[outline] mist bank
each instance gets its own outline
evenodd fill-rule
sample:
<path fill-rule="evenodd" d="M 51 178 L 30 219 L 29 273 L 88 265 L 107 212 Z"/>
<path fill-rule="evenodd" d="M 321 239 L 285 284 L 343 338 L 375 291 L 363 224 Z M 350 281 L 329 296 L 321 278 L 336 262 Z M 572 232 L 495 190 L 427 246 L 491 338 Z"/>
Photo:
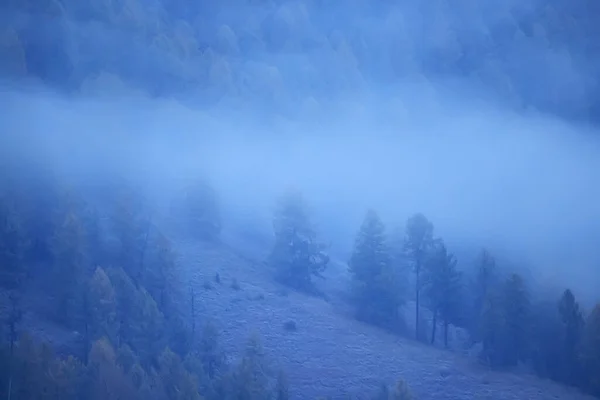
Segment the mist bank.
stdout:
<path fill-rule="evenodd" d="M 4 112 L 0 120 L 3 157 L 42 167 L 74 182 L 85 183 L 89 189 L 111 177 L 122 177 L 146 189 L 149 197 L 167 204 L 173 194 L 201 175 L 209 179 L 218 193 L 230 231 L 237 226 L 269 235 L 271 213 L 277 196 L 289 187 L 299 188 L 309 201 L 323 239 L 332 243 L 332 252 L 344 258 L 353 242 L 354 235 L 368 207 L 378 210 L 391 231 L 403 228 L 405 219 L 415 212 L 423 212 L 434 222 L 437 234 L 457 249 L 487 247 L 518 264 L 534 269 L 534 276 L 547 283 L 577 288 L 584 299 L 597 296 L 597 284 L 600 280 L 600 253 L 597 249 L 600 238 L 600 139 L 592 129 L 538 114 L 517 114 L 494 103 L 436 92 L 436 96 L 424 96 L 426 87 L 414 85 L 396 97 L 351 97 L 316 108 L 311 118 L 291 120 L 280 118 L 254 120 L 235 110 L 197 111 L 170 100 L 153 100 L 143 97 L 67 98 L 46 92 L 5 92 L 0 99 Z M 474 261 L 465 257 L 463 264 Z"/>

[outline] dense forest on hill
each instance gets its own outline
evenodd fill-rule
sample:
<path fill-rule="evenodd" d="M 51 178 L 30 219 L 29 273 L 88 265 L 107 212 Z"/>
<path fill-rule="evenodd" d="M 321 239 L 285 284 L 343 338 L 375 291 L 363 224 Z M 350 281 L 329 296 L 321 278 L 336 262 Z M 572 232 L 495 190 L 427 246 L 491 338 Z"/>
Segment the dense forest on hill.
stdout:
<path fill-rule="evenodd" d="M 96 1 L 48 0 L 30 1 L 7 0 L 2 3 L 0 33 L 0 70 L 4 77 L 34 79 L 68 92 L 132 88 L 156 96 L 175 96 L 203 106 L 251 104 L 294 117 L 300 109 L 351 93 L 401 91 L 402 83 L 408 81 L 431 82 L 467 86 L 516 109 L 536 109 L 574 119 L 590 121 L 598 119 L 599 95 L 597 72 L 600 65 L 597 19 L 600 15 L 598 5 L 592 0 L 508 2 L 438 1 L 422 3 L 359 0 L 350 2 L 229 0 L 220 2 L 179 0 L 175 1 L 146 0 Z"/>

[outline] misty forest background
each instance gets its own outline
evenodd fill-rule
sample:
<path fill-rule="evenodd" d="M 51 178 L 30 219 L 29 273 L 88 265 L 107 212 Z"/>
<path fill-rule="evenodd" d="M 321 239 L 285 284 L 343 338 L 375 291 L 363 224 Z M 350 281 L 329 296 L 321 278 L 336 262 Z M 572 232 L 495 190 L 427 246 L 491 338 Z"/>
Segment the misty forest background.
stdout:
<path fill-rule="evenodd" d="M 600 117 L 600 88 L 595 73 L 600 65 L 598 7 L 593 1 L 471 2 L 432 1 L 423 4 L 386 1 L 323 2 L 313 1 L 68 0 L 4 0 L 0 5 L 0 72 L 3 86 L 28 91 L 40 84 L 66 97 L 114 95 L 172 97 L 192 107 L 249 110 L 258 115 L 272 114 L 299 119 L 342 96 L 399 90 L 408 81 L 431 82 L 443 90 L 468 87 L 513 110 L 545 113 L 594 124 Z M 3 318 L 0 363 L 0 393 L 7 399 L 201 399 L 254 400 L 304 398 L 288 381 L 289 372 L 266 354 L 260 334 L 250 335 L 241 355 L 224 352 L 219 328 L 202 303 L 214 290 L 244 291 L 244 275 L 233 276 L 218 264 L 200 287 L 191 284 L 176 244 L 183 240 L 229 252 L 221 236 L 228 222 L 217 186 L 206 171 L 165 189 L 158 198 L 139 182 L 108 168 L 95 175 L 66 173 L 35 152 L 31 157 L 5 147 L 0 155 L 0 314 Z M 351 318 L 422 345 L 470 355 L 479 369 L 541 377 L 600 398 L 600 304 L 579 302 L 577 289 L 548 287 L 537 282 L 535 273 L 515 267 L 520 260 L 504 263 L 481 243 L 476 261 L 460 259 L 435 229 L 435 223 L 417 210 L 401 227 L 385 223 L 375 210 L 367 211 L 361 224 L 353 228 L 354 244 L 346 260 L 338 260 L 311 209 L 311 199 L 296 189 L 281 189 L 272 216 L 272 235 L 264 241 L 268 255 L 253 263 L 258 268 L 245 274 L 265 274 L 285 298 L 291 292 L 333 303 L 340 300 Z M 412 390 L 412 382 L 399 377 L 357 397 L 375 400 L 429 398 L 423 390 Z M 289 335 L 303 329 L 292 319 L 273 329 Z M 332 270 L 348 274 L 350 280 L 332 283 Z M 319 376 L 317 387 L 326 386 L 327 376 Z M 261 294 L 246 301 L 261 302 Z"/>
<path fill-rule="evenodd" d="M 463 0 L 458 2 L 436 1 L 421 3 L 358 0 L 350 2 L 233 0 L 222 2 L 178 0 L 77 1 L 61 0 L 28 1 L 6 0 L 2 2 L 0 69 L 4 77 L 29 80 L 34 79 L 69 93 L 136 89 L 153 96 L 171 96 L 200 106 L 249 106 L 293 118 L 335 97 L 354 92 L 401 92 L 402 84 L 408 81 L 444 81 L 451 91 L 460 79 L 468 78 L 471 87 L 485 88 L 490 97 L 503 104 L 521 110 L 535 109 L 578 120 L 597 121 L 600 114 L 600 90 L 596 72 L 600 62 L 597 22 L 598 4 L 592 0 L 478 2 Z"/>

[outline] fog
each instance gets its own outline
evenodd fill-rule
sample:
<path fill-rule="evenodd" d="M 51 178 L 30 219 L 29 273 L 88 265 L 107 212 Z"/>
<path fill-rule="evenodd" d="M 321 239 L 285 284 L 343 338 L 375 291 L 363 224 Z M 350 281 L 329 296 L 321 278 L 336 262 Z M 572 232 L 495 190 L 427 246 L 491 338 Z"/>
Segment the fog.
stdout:
<path fill-rule="evenodd" d="M 239 38 L 239 46 L 226 43 L 223 25 L 240 32 L 251 29 L 270 10 L 269 6 L 220 7 L 213 22 L 194 31 L 200 45 L 215 42 L 217 51 L 235 53 L 229 61 L 232 72 L 256 79 L 241 100 L 225 95 L 218 104 L 206 108 L 205 99 L 216 94 L 208 90 L 185 90 L 185 96 L 156 96 L 168 90 L 145 90 L 139 88 L 171 68 L 172 54 L 156 48 L 148 49 L 138 42 L 132 55 L 123 51 L 131 40 L 125 31 L 69 19 L 68 34 L 91 45 L 83 51 L 127 83 L 96 73 L 82 81 L 81 90 L 65 94 L 39 81 L 24 87 L 11 78 L 0 95 L 2 151 L 30 163 L 34 161 L 88 184 L 108 172 L 125 175 L 143 185 L 149 192 L 165 201 L 189 179 L 206 175 L 219 193 L 230 231 L 238 225 L 268 233 L 272 208 L 277 196 L 291 186 L 300 190 L 309 200 L 323 239 L 332 243 L 332 251 L 344 260 L 365 210 L 376 208 L 392 231 L 401 228 L 409 215 L 421 211 L 435 224 L 436 232 L 457 249 L 470 248 L 473 254 L 482 246 L 495 249 L 514 264 L 535 269 L 534 276 L 552 285 L 572 285 L 588 298 L 596 296 L 600 273 L 600 188 L 600 136 L 594 126 L 567 117 L 592 110 L 595 61 L 582 52 L 580 42 L 549 41 L 550 28 L 535 22 L 536 2 L 508 4 L 462 2 L 452 9 L 439 4 L 424 7 L 360 4 L 343 9 L 292 2 L 276 7 L 269 24 L 261 26 L 268 57 Z M 508 40 L 497 65 L 475 55 L 481 47 L 473 45 L 469 58 L 456 59 L 456 41 L 470 36 L 475 44 L 497 39 L 504 31 L 507 36 L 523 35 L 522 41 Z M 458 73 L 446 63 L 484 65 L 479 76 Z M 110 59 L 94 53 L 92 44 L 116 51 Z M 519 29 L 514 15 L 532 21 L 530 29 Z M 19 13 L 19 24 L 42 17 Z M 60 27 L 48 22 L 42 28 L 55 33 Z M 203 59 L 193 59 L 186 68 L 199 67 Z M 327 42 L 305 43 L 314 36 Z M 152 87 L 169 87 L 164 79 Z M 513 77 L 507 87 L 503 74 Z M 461 264 L 473 262 L 469 255 Z"/>

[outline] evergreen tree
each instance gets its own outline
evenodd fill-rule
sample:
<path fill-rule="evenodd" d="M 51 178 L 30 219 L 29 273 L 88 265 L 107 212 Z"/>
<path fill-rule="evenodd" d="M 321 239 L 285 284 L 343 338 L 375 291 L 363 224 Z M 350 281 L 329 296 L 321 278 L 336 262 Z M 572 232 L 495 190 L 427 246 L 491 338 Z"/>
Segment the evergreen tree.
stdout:
<path fill-rule="evenodd" d="M 185 369 L 184 365 L 178 355 L 166 348 L 159 357 L 158 362 L 158 371 L 166 391 L 168 400 L 201 400 L 198 390 L 197 383 L 197 377 Z"/>
<path fill-rule="evenodd" d="M 268 400 L 271 396 L 268 386 L 268 379 L 266 362 L 263 348 L 261 343 L 257 336 L 252 336 L 247 343 L 243 358 L 234 369 L 232 374 L 228 392 L 226 399 L 237 400 Z"/>
<path fill-rule="evenodd" d="M 530 305 L 528 292 L 522 279 L 518 274 L 512 274 L 505 282 L 502 295 L 502 336 L 501 334 L 502 345 L 501 349 L 504 357 L 503 364 L 507 366 L 515 366 L 519 361 L 523 361 L 529 356 L 528 351 L 528 340 L 530 333 Z"/>
<path fill-rule="evenodd" d="M 558 307 L 562 325 L 561 335 L 562 343 L 562 358 L 561 362 L 563 374 L 561 380 L 569 384 L 577 384 L 581 374 L 579 359 L 579 347 L 584 325 L 584 320 L 578 304 L 572 292 L 567 288 L 564 292 L 559 302 Z"/>
<path fill-rule="evenodd" d="M 114 212 L 112 218 L 114 232 L 118 239 L 120 246 L 115 261 L 131 278 L 136 286 L 142 285 L 144 276 L 144 253 L 146 245 L 150 223 L 149 219 L 144 219 L 141 213 L 142 207 L 141 199 L 135 194 L 130 189 L 120 193 L 116 200 Z"/>
<path fill-rule="evenodd" d="M 7 195 L 0 199 L 0 285 L 10 290 L 19 290 L 23 282 L 27 276 L 26 264 L 24 258 L 27 244 L 27 240 L 23 225 L 22 220 L 15 203 L 15 199 Z"/>
<path fill-rule="evenodd" d="M 582 337 L 581 350 L 580 355 L 584 373 L 585 382 L 584 387 L 591 393 L 596 396 L 600 396 L 600 304 L 597 304 L 586 320 L 585 329 Z"/>
<path fill-rule="evenodd" d="M 175 256 L 170 242 L 166 236 L 160 232 L 152 246 L 155 250 L 154 256 L 146 275 L 146 288 L 155 300 L 160 310 L 166 314 L 172 311 L 172 303 L 176 288 L 175 263 Z"/>
<path fill-rule="evenodd" d="M 492 292 L 488 292 L 484 301 L 480 322 L 478 329 L 482 343 L 482 350 L 480 357 L 485 364 L 494 367 L 501 366 L 503 354 L 501 347 L 501 338 L 503 325 L 500 296 Z"/>
<path fill-rule="evenodd" d="M 418 213 L 409 218 L 406 225 L 405 250 L 409 259 L 412 263 L 415 276 L 415 309 L 416 313 L 415 320 L 415 334 L 418 340 L 421 334 L 419 325 L 420 319 L 419 313 L 420 311 L 420 295 L 423 283 L 421 274 L 424 263 L 431 249 L 433 242 L 433 224 L 422 214 Z"/>
<path fill-rule="evenodd" d="M 357 315 L 359 319 L 390 327 L 396 326 L 399 317 L 398 309 L 404 301 L 403 294 L 404 289 L 402 280 L 400 275 L 393 265 L 386 237 L 384 225 L 374 211 L 368 210 L 355 241 L 354 250 L 349 263 L 349 271 L 352 276 L 353 295 L 357 309 Z"/>
<path fill-rule="evenodd" d="M 433 319 L 431 341 L 434 344 L 437 322 L 438 313 L 442 320 L 444 328 L 444 345 L 448 347 L 448 329 L 450 322 L 454 322 L 459 319 L 459 315 L 461 288 L 461 275 L 456 269 L 457 261 L 453 254 L 449 254 L 445 246 L 442 241 L 438 241 L 431 255 L 427 260 L 424 273 L 425 291 L 427 297 L 430 303 L 433 314 Z"/>
<path fill-rule="evenodd" d="M 471 339 L 475 341 L 481 340 L 481 333 L 479 329 L 481 325 L 481 319 L 485 303 L 492 290 L 496 290 L 497 282 L 497 269 L 494 257 L 484 248 L 480 255 L 477 266 L 475 278 L 471 284 L 473 296 L 473 307 L 471 315 L 469 327 Z"/>
<path fill-rule="evenodd" d="M 56 228 L 52 242 L 54 280 L 52 283 L 57 300 L 57 314 L 60 320 L 64 323 L 71 323 L 75 315 L 77 309 L 81 307 L 83 296 L 82 292 L 86 266 L 85 232 L 80 220 L 72 209 L 66 213 L 62 222 Z"/>
<path fill-rule="evenodd" d="M 115 292 L 111 282 L 105 271 L 100 267 L 98 267 L 88 283 L 85 298 L 85 303 L 86 307 L 85 314 L 85 338 L 87 351 L 89 351 L 89 347 L 93 341 L 105 337 L 112 343 L 117 343 L 118 322 L 117 319 L 117 300 Z"/>
<path fill-rule="evenodd" d="M 325 246 L 317 241 L 316 234 L 307 213 L 307 207 L 302 196 L 298 193 L 293 192 L 285 195 L 281 200 L 274 221 L 275 243 L 268 262 L 275 270 L 276 279 L 286 284 L 299 289 L 312 290 L 312 276 L 320 276 L 329 263 L 329 258 L 325 251 Z"/>

